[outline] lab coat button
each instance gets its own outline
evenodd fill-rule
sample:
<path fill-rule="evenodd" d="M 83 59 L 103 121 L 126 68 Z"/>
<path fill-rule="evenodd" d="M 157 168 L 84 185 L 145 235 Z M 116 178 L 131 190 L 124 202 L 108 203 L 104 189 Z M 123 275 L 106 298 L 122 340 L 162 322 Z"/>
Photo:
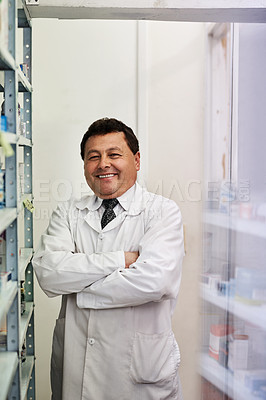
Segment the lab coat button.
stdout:
<path fill-rule="evenodd" d="M 89 340 L 89 344 L 92 345 L 95 343 L 95 339 L 91 338 Z"/>
<path fill-rule="evenodd" d="M 101 241 L 104 237 L 104 236 L 101 232 L 99 235 L 99 239 L 101 239 Z"/>

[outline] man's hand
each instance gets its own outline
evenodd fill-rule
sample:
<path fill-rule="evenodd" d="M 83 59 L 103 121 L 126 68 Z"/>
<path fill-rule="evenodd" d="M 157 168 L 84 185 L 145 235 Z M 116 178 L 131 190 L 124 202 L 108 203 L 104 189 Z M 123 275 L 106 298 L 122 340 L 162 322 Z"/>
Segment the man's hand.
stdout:
<path fill-rule="evenodd" d="M 125 264 L 126 264 L 125 268 L 129 268 L 130 265 L 136 261 L 139 256 L 139 252 L 137 251 L 135 252 L 124 252 L 125 256 Z"/>

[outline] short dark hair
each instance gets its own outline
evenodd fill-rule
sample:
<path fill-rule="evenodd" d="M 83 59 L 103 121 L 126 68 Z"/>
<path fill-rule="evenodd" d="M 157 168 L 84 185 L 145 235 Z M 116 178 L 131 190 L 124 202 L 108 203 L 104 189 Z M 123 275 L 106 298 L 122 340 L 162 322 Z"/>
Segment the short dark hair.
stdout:
<path fill-rule="evenodd" d="M 125 136 L 125 139 L 130 149 L 134 155 L 139 151 L 139 145 L 138 140 L 133 131 L 133 130 L 122 122 L 114 118 L 102 118 L 92 123 L 84 135 L 81 142 L 80 147 L 80 153 L 83 160 L 85 155 L 85 146 L 87 141 L 90 137 L 99 135 L 103 135 L 114 132 L 123 132 Z"/>

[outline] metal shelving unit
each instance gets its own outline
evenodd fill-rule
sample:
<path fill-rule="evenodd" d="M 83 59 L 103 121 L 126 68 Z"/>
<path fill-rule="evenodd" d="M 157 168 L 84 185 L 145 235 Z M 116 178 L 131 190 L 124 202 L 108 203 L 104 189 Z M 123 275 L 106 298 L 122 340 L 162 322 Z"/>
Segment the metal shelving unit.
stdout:
<path fill-rule="evenodd" d="M 31 23 L 24 0 L 1 0 L 0 5 L 1 30 L 0 35 L 0 72 L 2 79 L 0 86 L 4 102 L 4 112 L 7 119 L 7 132 L 0 131 L 0 144 L 2 157 L 5 165 L 5 206 L 0 211 L 0 234 L 5 233 L 5 240 L 6 254 L 5 258 L 6 272 L 11 272 L 11 281 L 7 282 L 6 287 L 0 290 L 0 327 L 5 327 L 6 333 L 6 346 L 2 345 L 0 352 L 0 400 L 11 399 L 35 399 L 35 364 L 34 341 L 34 320 L 33 275 L 31 260 L 33 253 L 33 248 L 32 183 L 32 117 L 31 52 Z M 18 118 L 18 102 L 24 111 L 24 120 L 23 133 L 20 129 Z M 24 169 L 23 184 L 19 181 L 19 157 L 23 158 Z M 21 286 L 24 282 L 25 300 L 25 310 L 22 309 L 21 296 Z M 19 59 L 18 52 L 19 38 L 22 50 L 21 59 Z M 20 64 L 27 65 L 27 77 L 22 70 Z"/>
<path fill-rule="evenodd" d="M 17 353 L 15 352 L 1 352 L 0 355 L 0 388 L 1 386 L 0 398 L 1 400 L 5 400 L 7 398 L 9 390 L 10 390 L 10 381 L 13 381 L 15 375 L 18 367 L 18 360 Z"/>

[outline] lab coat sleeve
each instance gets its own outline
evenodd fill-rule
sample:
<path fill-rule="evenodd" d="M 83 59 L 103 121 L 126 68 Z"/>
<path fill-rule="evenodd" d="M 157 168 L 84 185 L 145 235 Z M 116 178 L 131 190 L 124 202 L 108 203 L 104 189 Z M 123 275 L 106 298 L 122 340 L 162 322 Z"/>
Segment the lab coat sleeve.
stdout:
<path fill-rule="evenodd" d="M 113 308 L 139 305 L 153 301 L 161 301 L 167 299 L 176 299 L 178 294 L 181 278 L 182 261 L 184 256 L 183 233 L 181 214 L 176 204 L 172 201 L 168 200 L 161 207 L 160 215 L 155 212 L 154 216 L 150 222 L 148 228 L 144 235 L 141 239 L 139 245 L 139 251 L 140 255 L 134 264 L 132 264 L 129 269 L 121 268 L 116 270 L 108 276 L 89 286 L 81 292 L 77 294 L 77 304 L 79 308 L 92 308 L 96 309 Z"/>
<path fill-rule="evenodd" d="M 52 216 L 48 228 L 41 238 L 40 245 L 33 258 L 32 263 L 39 283 L 44 292 L 50 297 L 65 294 L 76 293 L 82 290 L 89 285 L 98 280 L 105 277 L 118 268 L 123 268 L 125 265 L 125 259 L 123 251 L 89 254 L 77 253 L 75 249 L 75 243 L 71 226 L 69 212 L 65 206 L 63 205 L 57 207 Z"/>

